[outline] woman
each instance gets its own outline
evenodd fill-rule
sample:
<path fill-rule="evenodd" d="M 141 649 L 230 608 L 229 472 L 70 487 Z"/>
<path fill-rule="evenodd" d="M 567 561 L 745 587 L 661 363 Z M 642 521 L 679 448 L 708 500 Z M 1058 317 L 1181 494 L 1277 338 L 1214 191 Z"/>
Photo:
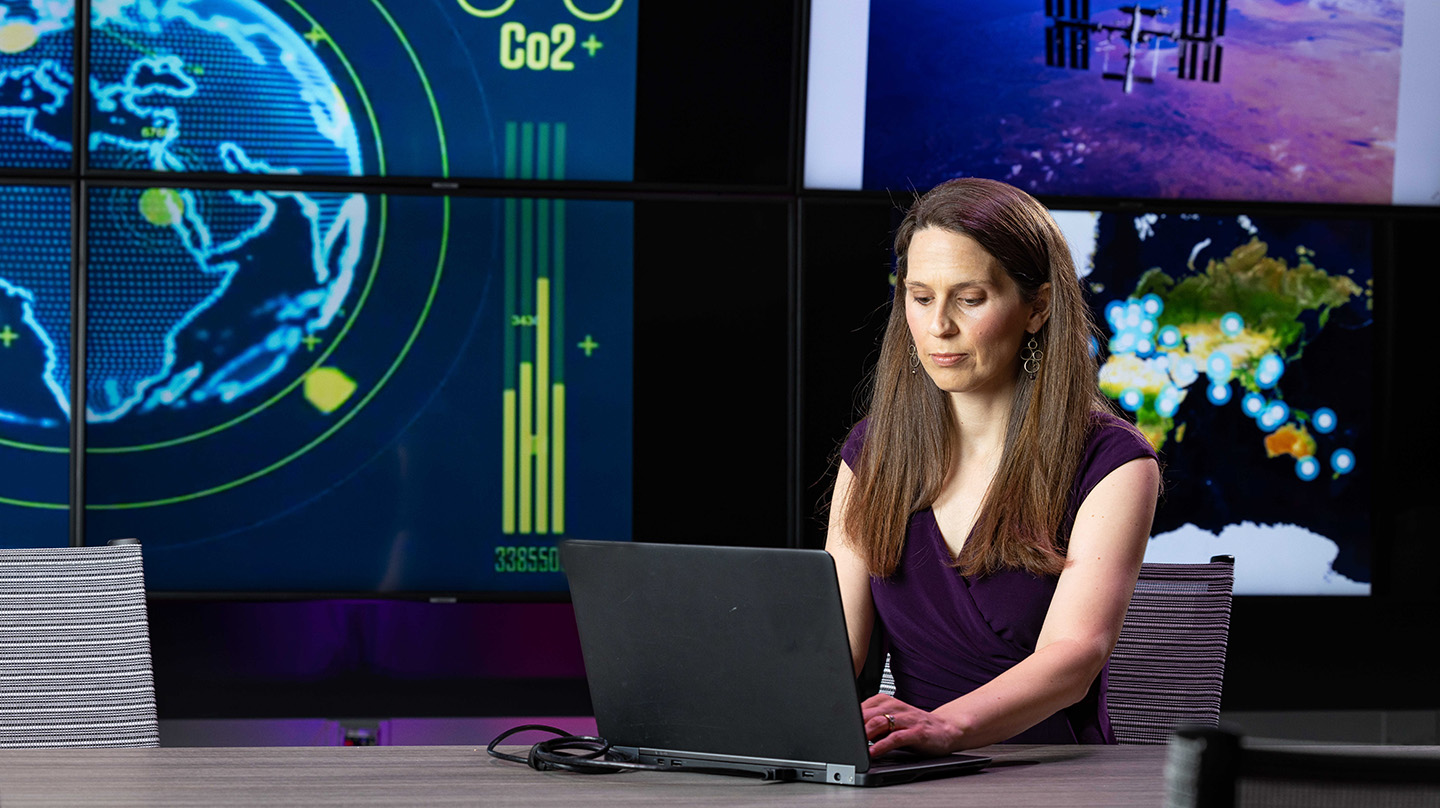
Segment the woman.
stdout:
<path fill-rule="evenodd" d="M 1113 743 L 1103 697 L 1103 668 L 1114 646 L 1143 557 L 1159 489 L 1159 465 L 1146 439 L 1112 412 L 1098 389 L 1091 339 L 1095 332 L 1063 237 L 1043 205 L 1018 189 L 990 180 L 960 179 L 938 186 L 915 202 L 896 234 L 897 275 L 895 296 L 875 376 L 870 412 L 845 443 L 832 501 L 827 548 L 836 561 L 856 672 L 862 668 L 877 613 L 885 629 L 897 694 L 873 696 L 861 705 L 876 756 L 900 747 L 937 754 L 1004 741 Z"/>

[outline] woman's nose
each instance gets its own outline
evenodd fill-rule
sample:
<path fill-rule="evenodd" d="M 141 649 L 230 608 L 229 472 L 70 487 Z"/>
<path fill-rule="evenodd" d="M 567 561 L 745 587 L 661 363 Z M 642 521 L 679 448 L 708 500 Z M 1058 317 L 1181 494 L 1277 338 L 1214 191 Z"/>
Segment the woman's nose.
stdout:
<path fill-rule="evenodd" d="M 933 312 L 928 325 L 928 330 L 931 336 L 940 337 L 951 335 L 957 328 L 956 322 L 948 306 L 935 306 Z"/>

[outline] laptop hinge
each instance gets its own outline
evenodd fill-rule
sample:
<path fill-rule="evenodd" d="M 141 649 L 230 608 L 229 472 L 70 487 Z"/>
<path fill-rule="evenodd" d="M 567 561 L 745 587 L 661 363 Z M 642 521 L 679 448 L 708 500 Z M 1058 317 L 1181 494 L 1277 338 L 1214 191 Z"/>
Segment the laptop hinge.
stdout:
<path fill-rule="evenodd" d="M 832 784 L 847 785 L 854 785 L 856 772 L 854 765 L 832 764 L 827 764 L 826 769 L 825 782 Z"/>
<path fill-rule="evenodd" d="M 740 763 L 767 766 L 806 768 L 818 771 L 823 766 L 829 766 L 817 761 L 805 761 L 745 756 L 677 750 L 665 750 L 650 748 L 613 746 L 610 750 L 628 758 L 648 762 L 654 759 L 674 759 L 678 758 L 725 763 Z M 842 768 L 853 770 L 853 766 Z"/>

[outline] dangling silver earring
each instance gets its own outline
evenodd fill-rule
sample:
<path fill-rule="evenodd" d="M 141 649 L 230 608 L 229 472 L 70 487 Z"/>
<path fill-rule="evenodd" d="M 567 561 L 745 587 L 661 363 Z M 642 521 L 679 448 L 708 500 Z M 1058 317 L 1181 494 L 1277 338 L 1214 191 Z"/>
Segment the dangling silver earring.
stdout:
<path fill-rule="evenodd" d="M 1031 381 L 1035 380 L 1040 369 L 1043 356 L 1043 352 L 1040 348 L 1034 335 L 1031 336 L 1021 354 L 1023 369 Z"/>
<path fill-rule="evenodd" d="M 910 369 L 911 374 L 915 375 L 920 363 L 915 345 L 912 341 L 908 349 Z"/>

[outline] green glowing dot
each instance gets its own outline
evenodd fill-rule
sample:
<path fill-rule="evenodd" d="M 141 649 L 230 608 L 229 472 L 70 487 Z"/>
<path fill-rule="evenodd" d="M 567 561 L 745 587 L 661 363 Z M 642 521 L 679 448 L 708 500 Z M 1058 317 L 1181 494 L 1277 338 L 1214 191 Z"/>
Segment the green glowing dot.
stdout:
<path fill-rule="evenodd" d="M 139 204 L 140 211 L 144 218 L 152 224 L 161 227 L 172 226 L 182 219 L 184 211 L 184 199 L 175 189 L 163 188 L 150 188 L 141 193 Z"/>

